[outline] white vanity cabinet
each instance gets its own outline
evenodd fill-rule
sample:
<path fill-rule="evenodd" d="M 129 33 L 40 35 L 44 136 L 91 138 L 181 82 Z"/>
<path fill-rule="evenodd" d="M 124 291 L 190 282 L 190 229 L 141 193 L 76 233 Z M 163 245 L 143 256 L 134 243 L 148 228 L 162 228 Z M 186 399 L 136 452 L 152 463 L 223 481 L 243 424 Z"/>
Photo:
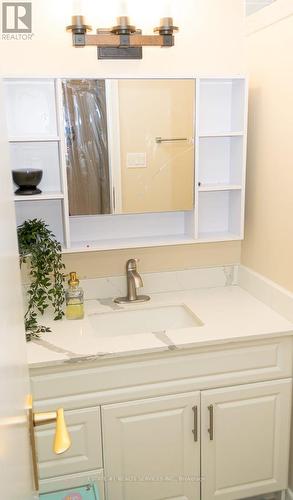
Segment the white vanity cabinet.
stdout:
<path fill-rule="evenodd" d="M 270 382 L 232 387 L 201 392 L 201 420 L 202 500 L 211 500 L 217 498 L 225 500 L 235 500 L 273 491 L 278 491 L 284 489 L 287 480 L 288 470 L 288 441 L 290 434 L 290 421 L 292 384 L 290 379 Z"/>
<path fill-rule="evenodd" d="M 195 500 L 200 498 L 200 448 L 199 425 L 200 393 L 179 394 L 105 406 L 102 407 L 105 476 L 119 478 L 119 481 L 106 481 L 106 498 L 116 500 L 135 500 L 184 499 Z"/>
<path fill-rule="evenodd" d="M 86 485 L 91 479 L 98 482 L 102 499 L 111 500 L 210 500 L 216 499 L 237 500 L 287 489 L 289 457 L 292 380 L 292 337 L 283 337 L 180 350 L 176 350 L 114 358 L 64 363 L 59 365 L 31 368 L 31 380 L 35 409 L 41 411 L 64 407 L 73 442 L 72 449 L 60 456 L 54 456 L 48 449 L 52 436 L 52 430 L 45 427 L 38 431 L 37 436 L 41 481 L 41 491 L 55 491 L 61 488 Z"/>
<path fill-rule="evenodd" d="M 182 394 L 102 407 L 104 451 L 104 464 L 106 477 L 114 477 L 120 480 L 106 483 L 107 498 L 115 500 L 158 500 L 162 498 L 170 500 L 195 500 L 200 498 L 200 484 L 202 489 L 202 500 L 221 498 L 225 500 L 234 500 L 258 494 L 281 490 L 286 484 L 288 453 L 284 452 L 288 446 L 287 442 L 290 429 L 291 380 L 283 380 L 276 383 L 261 383 L 193 393 Z M 201 420 L 198 414 L 201 408 Z"/>

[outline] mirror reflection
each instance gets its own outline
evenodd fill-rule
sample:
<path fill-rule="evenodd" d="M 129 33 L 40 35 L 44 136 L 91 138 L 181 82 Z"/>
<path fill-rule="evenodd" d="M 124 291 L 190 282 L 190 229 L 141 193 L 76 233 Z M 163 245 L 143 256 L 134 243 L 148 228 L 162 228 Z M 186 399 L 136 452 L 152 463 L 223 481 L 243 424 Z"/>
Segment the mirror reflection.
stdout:
<path fill-rule="evenodd" d="M 190 79 L 150 79 L 134 80 L 68 79 L 62 81 L 65 125 L 67 172 L 70 216 L 109 214 L 184 211 L 192 210 L 194 202 L 194 135 L 195 81 Z"/>

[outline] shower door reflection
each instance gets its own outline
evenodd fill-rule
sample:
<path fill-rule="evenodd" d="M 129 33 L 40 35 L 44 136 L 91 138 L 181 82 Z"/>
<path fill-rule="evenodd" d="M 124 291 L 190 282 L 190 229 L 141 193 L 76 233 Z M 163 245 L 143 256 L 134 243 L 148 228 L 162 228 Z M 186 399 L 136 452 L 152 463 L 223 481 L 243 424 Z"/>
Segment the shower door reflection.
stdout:
<path fill-rule="evenodd" d="M 108 214 L 112 213 L 110 190 L 107 129 L 106 99 L 105 80 L 63 80 L 62 84 L 63 90 L 66 145 L 67 174 L 70 215 L 85 215 Z"/>

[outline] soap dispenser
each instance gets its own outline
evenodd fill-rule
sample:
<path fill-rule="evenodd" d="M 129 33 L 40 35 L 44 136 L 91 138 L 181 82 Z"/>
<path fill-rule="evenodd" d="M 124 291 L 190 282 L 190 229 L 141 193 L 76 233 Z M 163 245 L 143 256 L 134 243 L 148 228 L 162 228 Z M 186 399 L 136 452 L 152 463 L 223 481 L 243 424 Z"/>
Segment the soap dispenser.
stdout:
<path fill-rule="evenodd" d="M 84 315 L 84 294 L 83 290 L 79 285 L 79 280 L 76 272 L 70 272 L 69 276 L 70 276 L 68 283 L 68 288 L 66 291 L 66 319 L 71 320 L 83 319 Z"/>

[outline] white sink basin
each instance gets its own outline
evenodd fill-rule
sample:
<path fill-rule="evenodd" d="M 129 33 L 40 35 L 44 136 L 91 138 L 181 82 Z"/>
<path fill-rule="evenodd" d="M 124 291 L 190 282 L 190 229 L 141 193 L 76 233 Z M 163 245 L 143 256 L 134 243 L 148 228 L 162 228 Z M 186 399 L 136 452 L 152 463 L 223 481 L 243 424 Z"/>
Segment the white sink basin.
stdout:
<path fill-rule="evenodd" d="M 97 313 L 89 315 L 90 322 L 96 334 L 100 336 L 121 336 L 164 331 L 169 330 L 202 326 L 203 324 L 199 318 L 184 304 L 179 305 L 170 305 L 155 307 L 138 307 L 134 305 L 130 305 L 127 309 L 104 313 Z"/>

